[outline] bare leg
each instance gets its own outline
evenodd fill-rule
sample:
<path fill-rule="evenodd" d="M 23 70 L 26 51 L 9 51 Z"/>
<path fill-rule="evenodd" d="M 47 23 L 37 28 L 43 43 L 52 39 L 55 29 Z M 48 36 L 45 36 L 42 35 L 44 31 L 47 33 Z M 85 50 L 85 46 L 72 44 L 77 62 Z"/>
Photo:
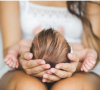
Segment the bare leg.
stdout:
<path fill-rule="evenodd" d="M 38 79 L 32 76 L 30 76 L 26 74 L 22 71 L 20 70 L 16 70 L 18 71 L 10 71 L 8 72 L 1 78 L 0 83 L 0 90 L 47 90 L 46 86 Z"/>
<path fill-rule="evenodd" d="M 97 75 L 93 73 L 86 73 L 83 72 L 79 73 L 75 73 L 72 77 L 64 79 L 56 83 L 52 86 L 51 90 L 100 90 L 100 77 Z"/>

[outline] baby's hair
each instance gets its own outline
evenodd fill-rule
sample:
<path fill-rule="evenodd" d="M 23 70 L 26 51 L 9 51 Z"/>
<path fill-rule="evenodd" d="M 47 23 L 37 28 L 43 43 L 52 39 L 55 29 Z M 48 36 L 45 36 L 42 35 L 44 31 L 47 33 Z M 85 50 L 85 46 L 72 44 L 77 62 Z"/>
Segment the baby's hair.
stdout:
<path fill-rule="evenodd" d="M 46 61 L 46 63 L 50 64 L 52 66 L 50 67 L 55 67 L 56 64 L 61 63 L 69 62 L 68 57 L 67 59 L 67 54 L 70 53 L 70 47 L 63 35 L 57 31 L 56 31 L 51 28 L 49 28 L 51 29 L 43 30 L 37 34 L 36 35 L 33 40 L 32 45 L 30 49 L 30 52 L 33 53 L 33 59 L 42 59 Z"/>

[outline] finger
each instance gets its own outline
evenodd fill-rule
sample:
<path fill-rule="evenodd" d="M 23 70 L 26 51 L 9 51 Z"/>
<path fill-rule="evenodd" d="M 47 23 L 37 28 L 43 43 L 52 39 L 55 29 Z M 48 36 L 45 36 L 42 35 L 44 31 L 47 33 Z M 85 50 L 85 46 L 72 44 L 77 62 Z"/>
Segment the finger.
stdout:
<path fill-rule="evenodd" d="M 29 69 L 27 69 L 26 72 L 28 74 L 37 74 L 45 70 L 45 69 L 49 69 L 50 67 L 50 65 L 48 64 L 44 64 L 46 65 L 42 65 Z"/>
<path fill-rule="evenodd" d="M 40 59 L 36 59 L 38 60 L 28 60 L 30 61 L 23 60 L 22 62 L 22 66 L 23 68 L 28 69 L 30 69 L 38 66 L 42 64 L 45 64 L 45 61 Z M 25 67 L 23 67 L 23 66 L 24 66 Z"/>
<path fill-rule="evenodd" d="M 17 63 L 15 67 L 18 68 L 19 65 Z"/>
<path fill-rule="evenodd" d="M 84 61 L 89 61 L 90 63 L 94 65 L 96 62 L 97 61 L 93 58 L 95 57 L 90 56 L 86 57 L 86 60 Z"/>
<path fill-rule="evenodd" d="M 16 63 L 13 63 L 12 68 L 16 68 Z"/>
<path fill-rule="evenodd" d="M 81 68 L 81 71 L 83 71 L 83 65 Z"/>
<path fill-rule="evenodd" d="M 61 71 L 63 70 L 58 70 L 54 68 L 52 68 L 49 70 L 57 76 L 61 78 L 71 77 L 72 73 L 71 72 Z"/>
<path fill-rule="evenodd" d="M 68 53 L 67 55 L 69 59 L 70 60 L 72 61 L 70 62 L 79 62 L 79 56 L 73 53 Z"/>
<path fill-rule="evenodd" d="M 17 69 L 19 66 L 19 62 L 17 62 L 16 67 Z"/>
<path fill-rule="evenodd" d="M 92 69 L 92 67 L 90 67 L 86 64 L 84 64 L 85 68 L 88 70 Z"/>
<path fill-rule="evenodd" d="M 18 62 L 18 61 L 17 57 L 12 57 L 12 61 L 16 63 Z"/>
<path fill-rule="evenodd" d="M 47 79 L 51 81 L 56 81 L 60 80 L 60 77 L 55 76 L 57 75 L 50 74 L 52 75 L 46 74 L 44 74 L 43 77 L 45 79 Z"/>
<path fill-rule="evenodd" d="M 12 61 L 10 58 L 7 62 L 6 60 L 6 64 L 9 65 Z"/>
<path fill-rule="evenodd" d="M 13 64 L 13 60 L 9 65 L 9 67 L 12 67 Z"/>
<path fill-rule="evenodd" d="M 46 71 L 42 71 L 42 72 L 32 75 L 38 77 L 43 77 L 44 74 L 46 74 Z"/>
<path fill-rule="evenodd" d="M 48 70 L 46 70 L 47 75 L 48 74 L 52 74 L 52 71 L 51 73 L 49 68 Z"/>
<path fill-rule="evenodd" d="M 84 65 L 83 64 L 83 69 L 86 73 L 88 71 Z"/>
<path fill-rule="evenodd" d="M 93 65 L 97 64 L 96 63 L 96 60 L 95 59 L 93 60 L 89 60 L 89 62 Z"/>
<path fill-rule="evenodd" d="M 6 62 L 10 59 L 6 58 L 5 57 L 4 62 Z"/>
<path fill-rule="evenodd" d="M 20 67 L 19 66 L 19 62 L 17 60 L 15 67 L 16 68 Z"/>
<path fill-rule="evenodd" d="M 42 79 L 42 82 L 47 82 L 47 79 Z"/>
<path fill-rule="evenodd" d="M 4 58 L 4 62 L 8 61 L 10 57 L 10 55 L 8 55 Z"/>
<path fill-rule="evenodd" d="M 52 74 L 49 69 L 44 71 L 43 71 L 32 76 L 40 77 L 43 77 L 44 74 Z"/>
<path fill-rule="evenodd" d="M 72 73 L 76 71 L 76 69 L 77 63 L 73 63 L 75 62 L 71 63 L 61 63 L 56 65 L 55 68 L 58 69 L 62 69 L 68 72 L 72 72 Z"/>
<path fill-rule="evenodd" d="M 43 77 L 42 82 L 46 82 L 48 83 L 55 82 L 44 78 Z"/>
<path fill-rule="evenodd" d="M 83 63 L 85 63 L 90 67 L 92 67 L 94 65 L 87 60 L 85 60 L 85 62 Z"/>
<path fill-rule="evenodd" d="M 20 57 L 21 59 L 30 60 L 32 59 L 33 55 L 32 53 L 28 52 L 23 52 Z"/>
<path fill-rule="evenodd" d="M 47 79 L 46 82 L 49 83 L 55 82 L 56 81 L 52 81 Z M 57 81 L 59 81 L 58 79 Z"/>

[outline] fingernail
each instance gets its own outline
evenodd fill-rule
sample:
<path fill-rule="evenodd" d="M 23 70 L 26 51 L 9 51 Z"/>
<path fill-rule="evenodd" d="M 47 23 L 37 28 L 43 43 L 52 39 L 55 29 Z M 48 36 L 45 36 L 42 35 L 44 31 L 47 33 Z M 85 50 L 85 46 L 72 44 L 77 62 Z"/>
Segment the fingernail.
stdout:
<path fill-rule="evenodd" d="M 43 79 L 42 82 L 46 82 L 46 79 Z"/>
<path fill-rule="evenodd" d="M 5 62 L 9 59 L 4 59 L 4 63 Z"/>
<path fill-rule="evenodd" d="M 47 73 L 50 74 L 52 73 L 48 70 Z"/>
<path fill-rule="evenodd" d="M 28 54 L 27 57 L 28 59 L 32 57 L 32 54 Z"/>
<path fill-rule="evenodd" d="M 50 68 L 50 65 L 45 65 L 46 70 L 47 69 Z"/>
<path fill-rule="evenodd" d="M 69 57 L 73 58 L 71 57 L 73 57 L 72 54 L 69 53 Z"/>
<path fill-rule="evenodd" d="M 57 71 L 55 69 L 51 69 L 51 72 L 54 73 Z"/>
<path fill-rule="evenodd" d="M 45 64 L 45 61 L 41 61 L 40 64 Z"/>
<path fill-rule="evenodd" d="M 48 75 L 46 74 L 43 75 L 44 78 L 48 78 Z"/>
<path fill-rule="evenodd" d="M 60 65 L 56 65 L 56 68 L 59 69 L 60 69 Z"/>
<path fill-rule="evenodd" d="M 91 59 L 91 61 L 94 65 L 96 61 L 94 60 L 93 62 Z"/>

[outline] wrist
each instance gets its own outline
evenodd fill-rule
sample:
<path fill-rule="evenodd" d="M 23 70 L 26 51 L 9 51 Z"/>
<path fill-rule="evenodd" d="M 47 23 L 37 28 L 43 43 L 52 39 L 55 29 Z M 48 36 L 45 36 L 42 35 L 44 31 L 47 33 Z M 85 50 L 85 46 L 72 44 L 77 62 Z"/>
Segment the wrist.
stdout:
<path fill-rule="evenodd" d="M 81 67 L 83 62 L 78 62 L 78 64 L 75 72 L 77 72 L 81 71 Z"/>

